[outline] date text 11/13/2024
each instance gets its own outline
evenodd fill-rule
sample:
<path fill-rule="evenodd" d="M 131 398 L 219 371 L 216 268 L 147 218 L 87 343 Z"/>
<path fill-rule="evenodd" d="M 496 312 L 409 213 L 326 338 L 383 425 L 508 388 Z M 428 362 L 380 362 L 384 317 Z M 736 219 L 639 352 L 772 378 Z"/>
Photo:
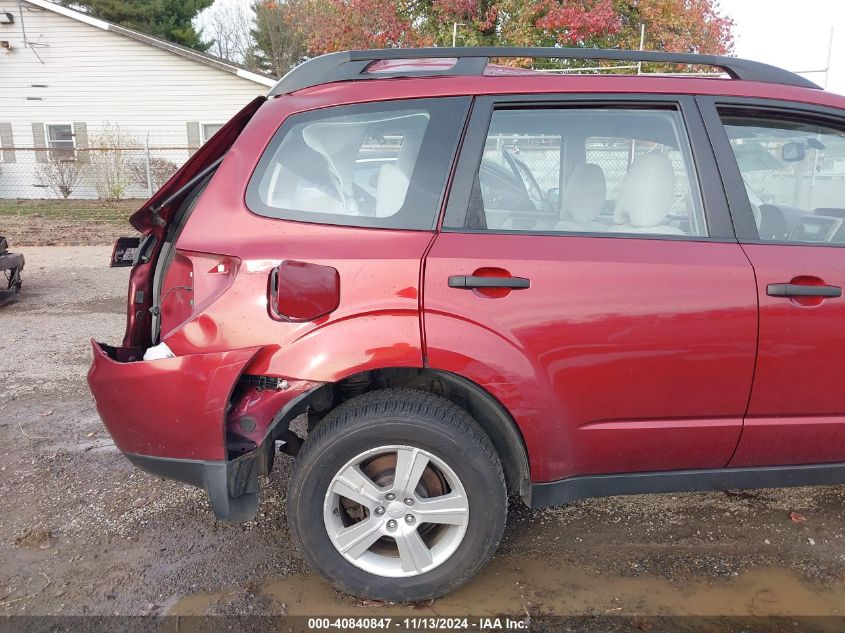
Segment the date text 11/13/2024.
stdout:
<path fill-rule="evenodd" d="M 392 629 L 407 630 L 481 630 L 485 631 L 500 630 L 528 630 L 530 623 L 529 619 L 518 619 L 507 617 L 486 617 L 474 618 L 460 617 L 456 618 L 440 617 L 418 617 L 402 618 L 380 617 L 340 617 L 336 618 L 309 618 L 307 625 L 309 630 L 328 630 L 332 629 L 349 630 L 388 630 Z"/>

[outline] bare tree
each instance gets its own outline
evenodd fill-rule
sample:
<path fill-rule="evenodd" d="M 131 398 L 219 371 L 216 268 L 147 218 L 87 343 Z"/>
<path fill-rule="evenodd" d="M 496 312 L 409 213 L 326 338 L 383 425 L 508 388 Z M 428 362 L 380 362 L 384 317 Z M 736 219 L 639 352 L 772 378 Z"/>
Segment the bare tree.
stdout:
<path fill-rule="evenodd" d="M 72 194 L 83 177 L 85 170 L 85 164 L 75 158 L 53 157 L 46 163 L 37 165 L 37 174 L 41 181 L 58 197 L 66 199 Z"/>
<path fill-rule="evenodd" d="M 171 161 L 161 158 L 151 158 L 149 161 L 149 178 L 150 182 L 148 182 L 146 161 L 142 159 L 136 159 L 128 161 L 128 169 L 132 182 L 145 190 L 150 189 L 154 191 L 158 190 L 178 169 L 178 165 Z"/>
<path fill-rule="evenodd" d="M 208 52 L 219 57 L 235 63 L 243 63 L 252 45 L 252 38 L 251 31 L 253 27 L 255 16 L 250 6 L 244 2 L 235 0 L 227 2 L 218 2 L 198 16 L 197 21 L 204 35 L 213 38 L 213 43 Z"/>
<path fill-rule="evenodd" d="M 91 142 L 89 175 L 100 199 L 109 200 L 121 200 L 133 179 L 129 167 L 130 155 L 138 146 L 137 142 L 117 124 L 106 122 L 97 134 L 92 137 Z"/>

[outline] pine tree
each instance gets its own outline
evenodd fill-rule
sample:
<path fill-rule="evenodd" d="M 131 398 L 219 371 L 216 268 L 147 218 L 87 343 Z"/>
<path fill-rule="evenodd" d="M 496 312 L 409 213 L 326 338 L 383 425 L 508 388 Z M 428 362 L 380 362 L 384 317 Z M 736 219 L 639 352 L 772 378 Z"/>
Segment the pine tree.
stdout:
<path fill-rule="evenodd" d="M 293 67 L 304 60 L 307 52 L 304 34 L 293 23 L 294 11 L 300 0 L 288 0 L 284 3 L 273 0 L 256 0 L 253 5 L 255 22 L 252 34 L 253 44 L 245 57 L 245 64 L 250 68 L 280 77 Z"/>
<path fill-rule="evenodd" d="M 98 18 L 188 47 L 205 52 L 213 42 L 202 40 L 202 34 L 195 29 L 193 22 L 198 13 L 212 5 L 215 0 L 61 0 L 62 4 L 85 12 L 94 17 Z"/>

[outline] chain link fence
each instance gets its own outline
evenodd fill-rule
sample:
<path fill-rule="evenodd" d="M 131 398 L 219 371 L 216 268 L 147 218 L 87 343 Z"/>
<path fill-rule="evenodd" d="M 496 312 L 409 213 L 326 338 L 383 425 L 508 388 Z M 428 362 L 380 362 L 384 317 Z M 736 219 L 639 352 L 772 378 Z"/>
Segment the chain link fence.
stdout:
<path fill-rule="evenodd" d="M 196 148 L 171 147 L 119 147 L 76 149 L 36 148 L 3 148 L 0 152 L 0 200 L 28 199 L 115 200 L 150 197 L 190 156 Z M 748 187 L 760 195 L 759 203 L 790 205 L 806 208 L 842 206 L 841 196 L 845 186 L 845 157 L 834 160 L 804 161 L 775 170 L 748 171 L 744 173 Z M 526 166 L 544 193 L 559 186 L 560 160 L 559 138 L 552 136 L 498 135 L 488 138 L 483 157 L 510 170 L 503 155 L 507 151 Z M 586 161 L 597 164 L 603 169 L 607 182 L 608 200 L 616 198 L 632 161 L 637 155 L 651 150 L 651 145 L 594 141 L 586 145 Z M 676 170 L 676 200 L 681 201 L 689 195 L 689 182 L 682 154 L 676 150 L 666 153 Z"/>
<path fill-rule="evenodd" d="M 555 136 L 497 135 L 488 137 L 483 157 L 511 170 L 503 155 L 508 152 L 528 169 L 540 188 L 545 193 L 560 186 L 560 138 Z M 632 162 L 637 156 L 654 150 L 654 143 L 591 139 L 585 144 L 585 162 L 600 165 L 606 178 L 608 201 L 616 199 Z M 683 155 L 677 150 L 665 152 L 673 166 L 676 177 L 676 188 L 675 192 L 677 211 L 687 211 L 681 206 L 689 195 L 689 180 Z"/>
<path fill-rule="evenodd" d="M 559 187 L 560 167 L 560 138 L 552 136 L 497 135 L 488 137 L 484 157 L 507 167 L 504 157 L 504 151 L 508 152 L 526 166 L 543 191 Z M 607 182 L 608 195 L 612 200 L 621 187 L 630 165 L 635 157 L 653 150 L 653 143 L 633 143 L 608 139 L 607 141 L 597 140 L 589 140 L 585 145 L 586 162 L 598 164 L 604 172 Z M 683 159 L 679 151 L 671 151 L 666 154 L 673 164 L 677 174 L 683 175 L 685 170 Z"/>
<path fill-rule="evenodd" d="M 845 190 L 845 155 L 828 157 L 813 155 L 802 161 L 791 164 L 762 166 L 758 169 L 743 169 L 743 178 L 755 204 L 772 204 L 808 209 L 845 206 L 842 195 Z M 560 138 L 555 136 L 497 135 L 488 137 L 483 157 L 510 170 L 504 155 L 506 151 L 527 167 L 544 193 L 559 186 L 560 160 Z M 617 198 L 631 163 L 639 155 L 655 150 L 654 143 L 591 139 L 585 145 L 585 162 L 598 164 L 605 174 L 607 185 L 607 198 L 612 201 Z M 663 146 L 659 149 L 668 157 L 675 171 L 675 202 L 671 211 L 683 214 L 690 195 L 690 182 L 696 183 L 695 174 L 687 174 L 686 159 L 680 151 Z M 779 157 L 783 139 L 763 140 L 759 143 L 770 152 L 773 162 Z"/>
<path fill-rule="evenodd" d="M 116 200 L 150 197 L 186 161 L 195 149 L 183 147 L 107 147 L 80 149 L 48 148 L 17 148 L 11 149 L 3 148 L 0 163 L 0 199 L 87 199 Z"/>
<path fill-rule="evenodd" d="M 747 152 L 741 151 L 745 144 L 735 144 L 734 148 L 739 154 L 739 161 L 745 183 L 754 203 L 793 207 L 807 210 L 829 208 L 842 208 L 845 204 L 845 140 L 836 141 L 828 135 L 825 139 L 828 146 L 822 151 L 817 148 L 808 147 L 804 159 L 791 163 L 784 163 L 781 159 L 785 139 L 782 135 L 771 138 L 757 137 L 752 144 L 758 151 L 754 157 L 758 164 L 751 163 Z M 767 152 L 770 158 L 764 161 L 763 152 Z M 799 135 L 795 135 L 801 141 L 805 140 Z"/>

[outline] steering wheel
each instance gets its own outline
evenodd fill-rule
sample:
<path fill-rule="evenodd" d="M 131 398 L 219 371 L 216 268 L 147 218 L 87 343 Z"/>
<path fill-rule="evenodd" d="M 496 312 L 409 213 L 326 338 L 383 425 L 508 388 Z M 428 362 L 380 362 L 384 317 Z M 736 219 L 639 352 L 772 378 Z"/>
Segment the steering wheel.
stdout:
<path fill-rule="evenodd" d="M 537 209 L 544 208 L 546 201 L 543 195 L 542 190 L 531 172 L 525 164 L 517 160 L 507 148 L 503 148 L 503 154 L 506 162 L 513 172 L 515 177 L 522 183 L 526 190 L 527 195 Z"/>

